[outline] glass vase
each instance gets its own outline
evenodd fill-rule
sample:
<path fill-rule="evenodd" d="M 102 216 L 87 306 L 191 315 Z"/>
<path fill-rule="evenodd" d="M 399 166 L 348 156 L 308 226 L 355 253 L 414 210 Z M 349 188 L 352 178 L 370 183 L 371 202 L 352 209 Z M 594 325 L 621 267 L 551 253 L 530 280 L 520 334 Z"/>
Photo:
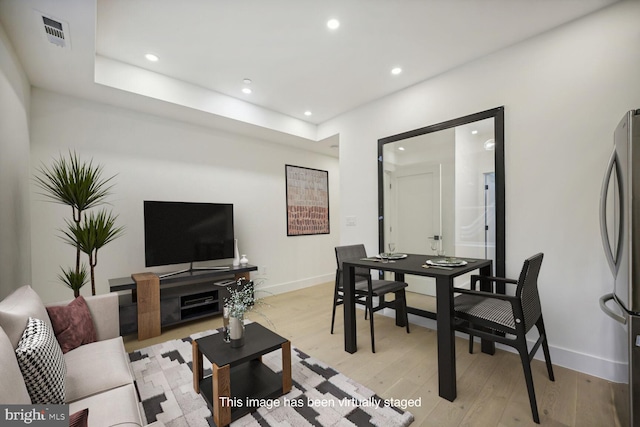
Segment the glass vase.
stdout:
<path fill-rule="evenodd" d="M 231 347 L 235 348 L 244 346 L 245 340 L 245 327 L 243 317 L 243 315 L 234 317 L 232 316 L 229 317 L 229 331 L 230 341 Z"/>

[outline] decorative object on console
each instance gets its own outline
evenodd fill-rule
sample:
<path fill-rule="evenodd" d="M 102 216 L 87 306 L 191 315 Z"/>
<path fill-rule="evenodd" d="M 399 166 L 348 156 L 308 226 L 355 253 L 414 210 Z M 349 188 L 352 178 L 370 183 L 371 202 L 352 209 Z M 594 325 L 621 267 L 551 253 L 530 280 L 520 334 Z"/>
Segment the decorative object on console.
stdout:
<path fill-rule="evenodd" d="M 240 263 L 241 265 L 245 265 L 248 264 L 249 261 L 245 254 L 243 254 L 240 259 Z"/>
<path fill-rule="evenodd" d="M 49 315 L 56 338 L 61 347 L 63 354 L 84 344 L 95 342 L 97 340 L 95 328 L 91 314 L 83 296 L 79 296 L 66 306 L 50 306 L 46 308 Z"/>
<path fill-rule="evenodd" d="M 328 171 L 289 165 L 285 165 L 287 215 L 287 236 L 330 234 L 329 221 L 329 204 Z"/>
<path fill-rule="evenodd" d="M 238 246 L 238 240 L 236 239 L 234 239 L 234 256 L 232 265 L 235 266 L 241 265 L 240 264 L 240 258 Z"/>
<path fill-rule="evenodd" d="M 27 325 L 15 351 L 19 366 L 23 376 L 32 404 L 65 404 L 65 383 L 66 367 L 64 357 L 50 325 L 42 320 L 29 317 Z"/>
<path fill-rule="evenodd" d="M 91 272 L 92 295 L 96 295 L 94 269 L 97 263 L 97 250 L 123 233 L 123 228 L 114 226 L 117 217 L 103 209 L 98 215 L 83 215 L 84 211 L 104 203 L 112 187 L 111 181 L 114 176 L 104 179 L 102 175 L 102 166 L 94 165 L 92 160 L 85 162 L 81 161 L 77 153 L 70 151 L 68 158 L 61 157 L 53 162 L 51 168 L 43 165 L 37 170 L 39 174 L 35 178 L 36 184 L 44 191 L 44 195 L 54 202 L 67 205 L 72 207 L 72 222 L 65 220 L 68 230 L 64 231 L 62 239 L 76 247 L 76 256 L 75 269 L 61 267 L 63 273 L 57 277 L 67 286 L 73 290 L 75 297 L 79 296 L 80 288 L 87 283 L 87 274 L 85 265 L 80 262 L 80 255 L 82 251 L 88 254 Z"/>
<path fill-rule="evenodd" d="M 411 413 L 394 406 L 385 406 L 384 401 L 371 390 L 344 375 L 322 362 L 291 346 L 291 357 L 293 388 L 287 395 L 278 399 L 281 406 L 268 408 L 264 406 L 256 411 L 237 420 L 231 425 L 246 426 L 259 426 L 299 425 L 330 426 L 344 425 L 400 427 L 409 425 L 415 420 Z M 192 357 L 192 341 L 222 331 L 208 330 L 184 338 L 160 343 L 128 354 L 147 424 L 159 420 L 168 425 L 188 425 L 192 427 L 209 427 L 212 423 L 212 416 L 203 397 L 193 390 Z M 278 373 L 282 368 L 282 351 L 280 349 L 262 356 L 262 362 L 271 370 Z M 307 400 L 319 398 L 326 399 L 331 403 L 324 407 L 308 407 Z M 211 375 L 211 363 L 204 359 L 204 376 Z M 300 406 L 281 404 L 285 398 L 290 402 L 305 402 Z M 343 407 L 340 402 L 348 402 Z"/>

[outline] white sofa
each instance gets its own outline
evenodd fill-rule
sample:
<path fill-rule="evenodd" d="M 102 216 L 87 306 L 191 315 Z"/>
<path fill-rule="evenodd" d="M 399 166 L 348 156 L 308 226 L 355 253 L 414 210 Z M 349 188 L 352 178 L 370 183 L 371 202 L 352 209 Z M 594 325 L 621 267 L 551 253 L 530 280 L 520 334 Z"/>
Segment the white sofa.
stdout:
<path fill-rule="evenodd" d="M 85 298 L 94 322 L 97 338 L 96 342 L 86 344 L 65 353 L 66 375 L 65 379 L 66 397 L 65 401 L 69 406 L 70 414 L 89 407 L 88 425 L 92 427 L 111 426 L 142 426 L 142 418 L 140 413 L 137 395 L 122 338 L 119 334 L 118 297 L 115 293 L 86 297 Z M 51 324 L 47 311 L 40 298 L 30 286 L 23 286 L 0 302 L 0 394 L 0 404 L 32 404 L 15 355 L 15 349 L 30 316 Z"/>

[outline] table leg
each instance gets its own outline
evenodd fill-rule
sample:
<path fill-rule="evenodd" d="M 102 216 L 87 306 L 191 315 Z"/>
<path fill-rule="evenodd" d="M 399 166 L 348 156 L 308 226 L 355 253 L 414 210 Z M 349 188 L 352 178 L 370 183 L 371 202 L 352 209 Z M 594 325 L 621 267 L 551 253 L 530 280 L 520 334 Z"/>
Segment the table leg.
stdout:
<path fill-rule="evenodd" d="M 436 281 L 437 320 L 438 364 L 439 396 L 453 402 L 457 396 L 456 377 L 455 352 L 455 330 L 453 325 L 454 313 L 453 295 L 452 291 L 453 285 L 453 278 L 437 276 Z"/>
<path fill-rule="evenodd" d="M 285 394 L 291 391 L 292 385 L 292 379 L 291 356 L 291 345 L 290 341 L 284 342 L 281 347 L 282 351 L 282 393 Z"/>
<path fill-rule="evenodd" d="M 193 386 L 196 393 L 200 393 L 200 382 L 203 378 L 203 356 L 199 349 L 197 342 L 194 339 L 192 342 L 192 350 L 193 372 Z"/>
<path fill-rule="evenodd" d="M 400 309 L 396 303 L 395 308 L 395 314 L 396 318 L 395 322 L 396 326 L 406 327 L 406 323 L 405 321 L 406 315 L 404 311 L 404 306 L 406 306 L 406 302 Z M 404 282 L 404 273 L 398 273 L 397 271 L 394 275 L 395 281 Z M 397 297 L 398 293 L 396 293 L 396 300 L 398 299 Z"/>
<path fill-rule="evenodd" d="M 219 367 L 214 363 L 212 364 L 213 376 L 212 386 L 213 388 L 213 419 L 216 425 L 220 427 L 229 425 L 231 421 L 231 405 L 230 398 L 231 394 L 230 377 L 230 366 L 226 365 Z"/>
<path fill-rule="evenodd" d="M 343 269 L 343 282 L 344 304 L 343 303 L 344 320 L 345 352 L 354 353 L 357 351 L 356 335 L 355 299 L 355 271 L 354 267 L 345 265 Z"/>
<path fill-rule="evenodd" d="M 492 355 L 495 354 L 495 343 L 496 342 L 482 339 L 481 342 L 481 352 Z M 492 276 L 492 265 L 490 265 L 483 267 L 478 271 L 481 276 Z M 486 291 L 491 292 L 491 283 L 486 280 L 480 280 L 480 291 Z M 505 294 L 504 293 L 504 285 L 501 293 Z"/>

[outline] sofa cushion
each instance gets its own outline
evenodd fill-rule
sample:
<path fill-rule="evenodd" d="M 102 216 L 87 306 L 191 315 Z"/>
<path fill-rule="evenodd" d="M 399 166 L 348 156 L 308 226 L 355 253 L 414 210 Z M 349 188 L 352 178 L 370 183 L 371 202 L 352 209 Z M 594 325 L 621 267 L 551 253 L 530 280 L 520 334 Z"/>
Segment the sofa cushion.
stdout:
<path fill-rule="evenodd" d="M 39 319 L 29 318 L 27 325 L 15 351 L 20 368 L 30 397 L 33 404 L 61 404 L 65 402 L 65 379 L 66 369 L 63 354 L 52 330 L 50 325 Z"/>
<path fill-rule="evenodd" d="M 82 296 L 79 296 L 66 306 L 50 306 L 46 308 L 56 337 L 64 354 L 65 353 L 84 344 L 92 343 L 96 341 L 96 332 L 91 314 L 85 300 Z"/>
<path fill-rule="evenodd" d="M 14 350 L 17 346 L 19 341 L 30 317 L 42 320 L 49 325 L 51 325 L 46 309 L 37 293 L 29 286 L 26 285 L 19 288 L 0 302 L 0 326 L 4 329 L 12 344 Z"/>
<path fill-rule="evenodd" d="M 66 389 L 67 402 L 71 402 L 120 386 L 133 383 L 133 378 L 130 371 L 127 354 L 121 337 L 100 341 L 81 346 L 64 354 L 65 361 L 67 366 Z"/>
<path fill-rule="evenodd" d="M 69 427 L 88 427 L 88 421 L 89 409 L 85 407 L 85 409 L 78 411 L 69 415 Z"/>
<path fill-rule="evenodd" d="M 115 388 L 96 395 L 91 396 L 69 404 L 69 411 L 72 413 L 88 408 L 91 427 L 103 427 L 112 426 L 125 427 L 142 426 L 142 421 L 136 391 L 132 383 L 128 385 Z"/>
<path fill-rule="evenodd" d="M 0 327 L 0 402 L 3 404 L 16 404 L 29 405 L 31 402 L 20 368 L 17 361 L 15 352 L 4 330 Z"/>

